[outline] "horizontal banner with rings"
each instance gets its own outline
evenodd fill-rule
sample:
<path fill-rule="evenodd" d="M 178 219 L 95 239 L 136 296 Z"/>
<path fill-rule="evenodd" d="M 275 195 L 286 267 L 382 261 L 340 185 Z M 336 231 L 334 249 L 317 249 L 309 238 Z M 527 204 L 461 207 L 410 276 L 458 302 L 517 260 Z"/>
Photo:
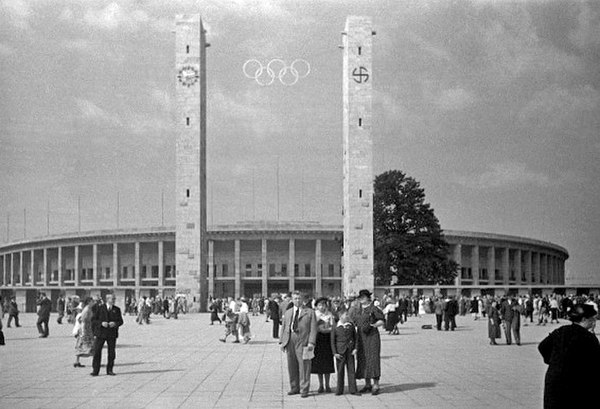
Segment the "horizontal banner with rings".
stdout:
<path fill-rule="evenodd" d="M 288 86 L 296 84 L 299 80 L 308 76 L 310 72 L 310 65 L 305 59 L 295 59 L 289 66 L 283 59 L 275 58 L 264 64 L 256 59 L 249 59 L 243 64 L 242 71 L 247 78 L 255 80 L 258 85 L 265 86 L 271 85 L 277 80 L 282 84 Z"/>

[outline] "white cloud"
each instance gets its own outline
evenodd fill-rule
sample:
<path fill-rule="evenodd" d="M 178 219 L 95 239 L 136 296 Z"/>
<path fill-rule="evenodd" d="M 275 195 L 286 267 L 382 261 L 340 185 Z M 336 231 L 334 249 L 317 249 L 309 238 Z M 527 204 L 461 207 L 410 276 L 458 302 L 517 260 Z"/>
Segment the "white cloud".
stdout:
<path fill-rule="evenodd" d="M 549 187 L 552 181 L 549 176 L 543 173 L 534 171 L 528 168 L 524 163 L 504 162 L 491 165 L 489 169 L 479 174 L 461 177 L 457 178 L 457 182 L 466 187 L 477 189 L 512 188 L 526 186 Z"/>
<path fill-rule="evenodd" d="M 583 2 L 579 5 L 581 8 L 578 18 L 578 26 L 570 32 L 569 37 L 572 43 L 581 49 L 600 45 L 600 13 L 597 7 L 593 8 L 588 4 Z"/>
<path fill-rule="evenodd" d="M 99 123 L 107 123 L 115 125 L 121 125 L 121 122 L 118 116 L 110 114 L 98 106 L 93 102 L 87 99 L 75 98 L 75 102 L 80 114 L 84 119 Z"/>
<path fill-rule="evenodd" d="M 149 22 L 150 18 L 148 14 L 142 10 L 127 10 L 115 2 L 109 4 L 105 7 L 100 9 L 91 8 L 86 11 L 83 17 L 84 22 L 93 27 L 108 30 L 112 30 L 117 28 L 121 28 L 132 31 L 138 30 L 141 24 Z"/>
<path fill-rule="evenodd" d="M 0 55 L 6 56 L 14 54 L 15 50 L 11 47 L 7 45 L 0 43 Z"/>
<path fill-rule="evenodd" d="M 467 108 L 475 102 L 475 97 L 469 92 L 464 89 L 459 87 L 454 88 L 441 91 L 435 102 L 440 109 L 444 111 L 458 111 Z"/>
<path fill-rule="evenodd" d="M 14 27 L 25 29 L 29 28 L 29 21 L 28 21 L 32 14 L 32 10 L 29 2 L 22 0 L 2 0 L 0 3 L 0 14 L 6 17 Z"/>

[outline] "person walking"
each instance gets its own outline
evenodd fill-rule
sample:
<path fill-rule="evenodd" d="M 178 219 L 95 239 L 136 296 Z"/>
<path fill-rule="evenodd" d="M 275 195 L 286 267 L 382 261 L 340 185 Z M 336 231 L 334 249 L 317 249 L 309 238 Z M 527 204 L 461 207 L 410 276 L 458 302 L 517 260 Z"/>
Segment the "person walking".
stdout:
<path fill-rule="evenodd" d="M 251 337 L 250 325 L 251 325 L 249 314 L 249 306 L 247 301 L 245 297 L 242 297 L 238 303 L 239 307 L 238 324 L 238 331 L 243 338 L 243 343 L 246 344 L 250 341 Z"/>
<path fill-rule="evenodd" d="M 216 299 L 213 299 L 211 303 L 210 304 L 209 308 L 211 312 L 210 319 L 210 325 L 214 325 L 214 321 L 218 321 L 221 326 L 222 322 L 218 315 L 220 311 L 219 310 L 219 306 Z"/>
<path fill-rule="evenodd" d="M 311 369 L 311 374 L 317 374 L 319 383 L 318 393 L 326 392 L 331 394 L 330 381 L 330 375 L 335 372 L 334 363 L 334 359 L 331 347 L 331 333 L 334 326 L 334 318 L 328 306 L 329 300 L 325 297 L 321 297 L 315 301 L 316 307 L 315 315 L 317 319 L 317 334 L 315 348 L 314 352 L 315 356 L 312 360 Z"/>
<path fill-rule="evenodd" d="M 567 316 L 573 324 L 563 326 L 550 333 L 538 346 L 539 351 L 548 367 L 545 377 L 543 405 L 544 409 L 579 408 L 590 407 L 590 398 L 600 382 L 600 376 L 598 370 L 600 366 L 600 344 L 597 337 L 593 333 L 596 323 L 597 312 L 591 305 L 581 304 L 575 304 Z"/>
<path fill-rule="evenodd" d="M 449 330 L 454 331 L 456 327 L 456 322 L 455 318 L 458 313 L 459 309 L 458 303 L 453 296 L 449 296 L 444 302 L 444 327 L 445 331 Z"/>
<path fill-rule="evenodd" d="M 40 297 L 37 303 L 37 311 L 38 319 L 36 324 L 39 334 L 39 338 L 45 338 L 49 336 L 49 328 L 48 326 L 51 308 L 51 301 L 47 298 L 45 293 L 40 293 Z"/>
<path fill-rule="evenodd" d="M 381 310 L 372 303 L 372 294 L 367 288 L 359 291 L 358 299 L 360 304 L 351 311 L 351 318 L 357 328 L 357 364 L 356 379 L 365 379 L 365 385 L 360 392 L 363 393 L 371 391 L 372 395 L 378 395 L 380 390 L 379 383 L 381 372 L 381 343 L 379 331 L 379 327 L 384 326 L 384 316 Z"/>
<path fill-rule="evenodd" d="M 116 355 L 115 350 L 119 327 L 123 325 L 123 321 L 121 311 L 114 303 L 114 294 L 106 294 L 106 303 L 94 309 L 94 314 L 92 318 L 92 329 L 93 333 L 96 338 L 94 346 L 93 367 L 92 376 L 98 376 L 101 364 L 102 347 L 107 343 L 108 349 L 108 355 L 106 369 L 107 375 L 114 376 L 113 368 Z"/>
<path fill-rule="evenodd" d="M 441 298 L 442 297 L 436 297 L 434 304 L 434 311 L 436 319 L 436 328 L 439 332 L 442 328 L 443 317 L 444 309 L 444 303 Z"/>
<path fill-rule="evenodd" d="M 269 314 L 272 320 L 272 337 L 275 339 L 279 338 L 279 330 L 281 321 L 280 312 L 280 307 L 278 301 L 278 296 L 275 294 L 273 294 L 272 298 L 268 300 L 268 308 Z"/>
<path fill-rule="evenodd" d="M 14 296 L 12 296 L 8 304 L 8 313 L 7 328 L 11 328 L 11 323 L 14 318 L 15 325 L 16 327 L 20 327 L 19 320 L 19 312 L 18 305 Z"/>
<path fill-rule="evenodd" d="M 57 323 L 61 325 L 65 314 L 66 304 L 65 298 L 63 294 L 61 294 L 57 302 L 57 314 L 58 312 Z"/>
<path fill-rule="evenodd" d="M 286 353 L 290 386 L 289 395 L 301 394 L 302 399 L 308 397 L 310 385 L 311 367 L 311 359 L 314 354 L 314 350 L 318 331 L 317 326 L 317 319 L 315 313 L 309 306 L 309 300 L 307 295 L 297 291 L 292 292 L 292 306 L 286 310 L 283 316 L 281 339 L 281 350 Z"/>
<path fill-rule="evenodd" d="M 86 366 L 80 363 L 80 357 L 89 357 L 94 355 L 94 336 L 92 328 L 92 323 L 94 300 L 90 297 L 86 297 L 83 302 L 83 310 L 78 313 L 75 319 L 75 325 L 73 329 L 73 333 L 76 338 L 75 351 L 76 361 L 73 366 L 77 368 Z"/>

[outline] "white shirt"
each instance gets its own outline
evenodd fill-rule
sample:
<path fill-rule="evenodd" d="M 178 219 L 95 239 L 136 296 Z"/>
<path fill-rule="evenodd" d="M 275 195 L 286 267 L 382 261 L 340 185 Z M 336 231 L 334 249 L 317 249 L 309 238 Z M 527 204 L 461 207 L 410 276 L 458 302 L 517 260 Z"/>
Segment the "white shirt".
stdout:
<path fill-rule="evenodd" d="M 249 312 L 249 308 L 247 303 L 243 302 L 242 301 L 239 312 L 242 313 L 247 313 Z"/>
<path fill-rule="evenodd" d="M 293 331 L 293 329 L 294 317 L 296 313 L 299 309 L 299 308 L 295 306 L 293 307 L 292 308 L 293 312 L 292 313 L 292 319 L 290 325 L 290 331 L 294 332 Z M 298 313 L 298 318 L 299 316 L 299 311 Z"/>

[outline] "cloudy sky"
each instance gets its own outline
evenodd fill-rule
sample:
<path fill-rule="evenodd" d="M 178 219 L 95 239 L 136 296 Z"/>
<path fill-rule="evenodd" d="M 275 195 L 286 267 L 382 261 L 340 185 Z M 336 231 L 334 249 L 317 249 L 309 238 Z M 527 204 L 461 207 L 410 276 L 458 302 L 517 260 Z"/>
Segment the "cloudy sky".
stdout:
<path fill-rule="evenodd" d="M 174 15 L 181 13 L 200 13 L 208 31 L 208 158 L 209 225 L 248 220 L 273 220 L 277 218 L 277 169 L 279 164 L 280 220 L 311 220 L 341 225 L 342 184 L 341 93 L 342 52 L 338 47 L 347 14 L 372 15 L 375 30 L 373 64 L 375 173 L 399 168 L 421 182 L 443 228 L 511 234 L 553 242 L 569 249 L 568 271 L 583 275 L 598 274 L 597 253 L 600 248 L 600 136 L 600 2 L 383 1 L 267 0 L 200 1 L 0 0 L 0 240 L 37 236 L 47 234 L 47 204 L 50 208 L 50 233 L 77 231 L 77 197 L 81 197 L 82 231 L 116 227 L 116 202 L 119 195 L 121 228 L 161 225 L 161 194 L 165 197 L 164 224 L 174 225 L 175 135 L 173 131 L 174 105 Z M 242 75 L 243 62 L 253 58 L 261 61 L 305 59 L 311 65 L 311 73 L 292 87 L 275 84 L 264 88 Z"/>

